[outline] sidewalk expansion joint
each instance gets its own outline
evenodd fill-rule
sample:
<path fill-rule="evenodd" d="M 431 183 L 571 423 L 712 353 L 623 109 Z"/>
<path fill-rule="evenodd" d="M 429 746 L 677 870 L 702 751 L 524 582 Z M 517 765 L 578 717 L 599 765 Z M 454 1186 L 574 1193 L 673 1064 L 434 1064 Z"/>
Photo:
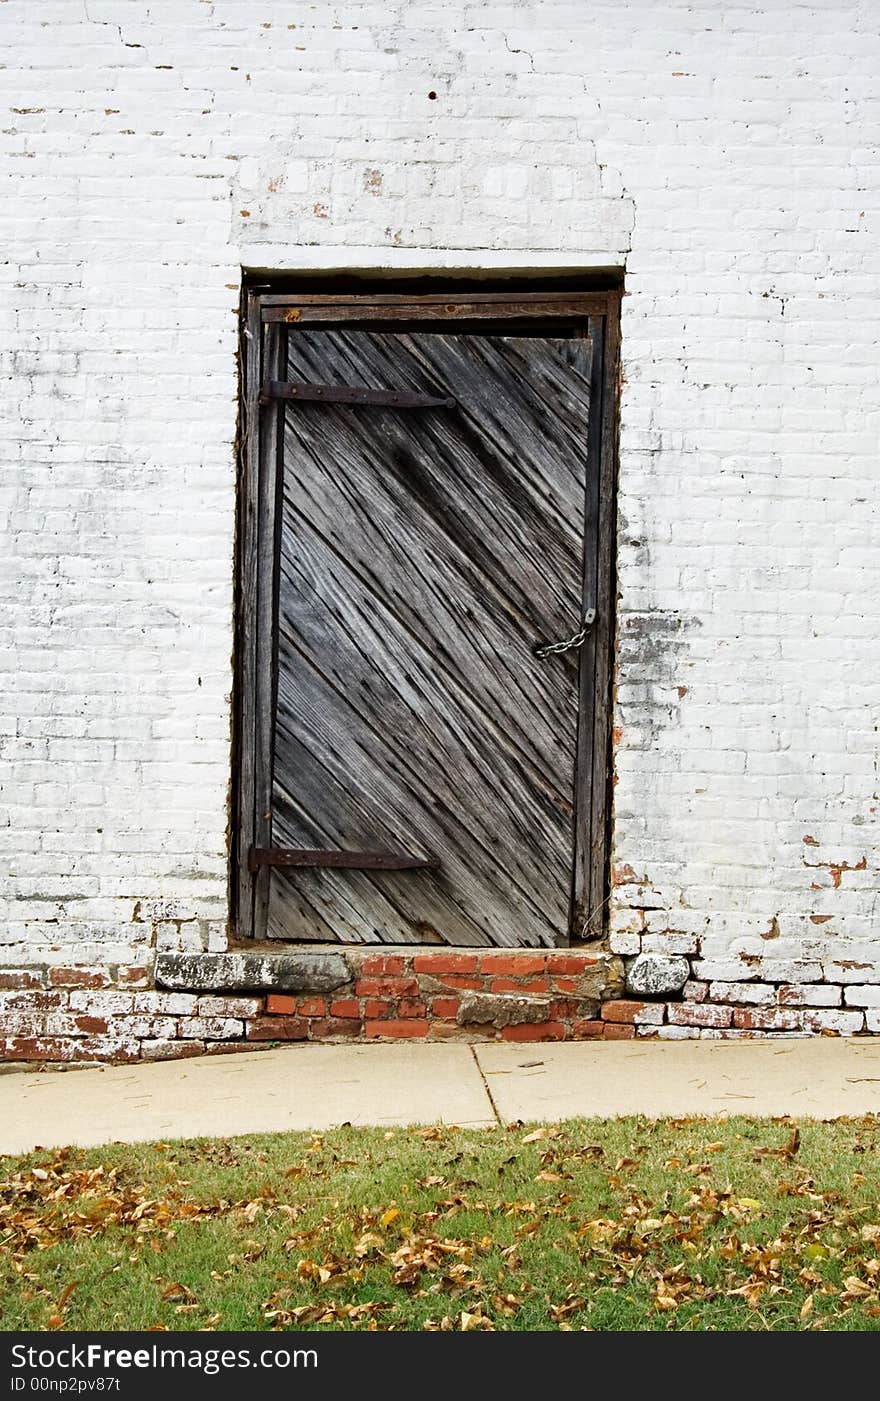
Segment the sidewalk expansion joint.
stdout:
<path fill-rule="evenodd" d="M 498 1124 L 503 1127 L 503 1122 L 487 1079 L 477 1055 L 475 1043 L 470 1043 L 470 1049 L 476 1068 L 481 1080 L 494 1115 Z"/>

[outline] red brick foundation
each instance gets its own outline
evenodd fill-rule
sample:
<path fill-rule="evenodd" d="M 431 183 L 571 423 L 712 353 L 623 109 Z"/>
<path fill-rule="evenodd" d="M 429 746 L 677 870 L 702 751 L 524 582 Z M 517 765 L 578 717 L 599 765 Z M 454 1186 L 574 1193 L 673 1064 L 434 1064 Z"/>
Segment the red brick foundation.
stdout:
<path fill-rule="evenodd" d="M 364 1040 L 414 1038 L 433 1040 L 561 1040 L 603 1034 L 599 1009 L 601 992 L 608 987 L 608 969 L 618 961 L 584 952 L 452 952 L 369 953 L 362 957 L 352 982 L 325 996 L 268 994 L 263 1014 L 249 1023 L 246 1034 L 249 1041 L 340 1038 Z"/>
<path fill-rule="evenodd" d="M 625 995 L 623 960 L 595 949 L 547 951 L 396 950 L 382 953 L 345 947 L 331 955 L 342 972 L 331 991 L 254 991 L 210 985 L 191 990 L 156 986 L 152 967 L 0 969 L 0 1058 L 7 1061 L 126 1062 L 195 1056 L 297 1041 L 451 1040 L 532 1042 L 565 1040 L 699 1037 L 712 1039 L 876 1033 L 878 1013 L 871 1009 L 793 1004 L 823 990 L 779 987 L 687 983 L 678 997 L 636 1000 Z M 759 992 L 761 1005 L 748 1005 L 744 999 Z M 318 962 L 326 953 L 302 955 Z"/>

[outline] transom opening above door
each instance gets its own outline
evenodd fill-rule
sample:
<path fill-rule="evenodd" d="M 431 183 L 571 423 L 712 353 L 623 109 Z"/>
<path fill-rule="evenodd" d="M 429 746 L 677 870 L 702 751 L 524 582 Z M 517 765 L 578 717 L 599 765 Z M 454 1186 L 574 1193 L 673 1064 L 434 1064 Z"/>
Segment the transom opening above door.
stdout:
<path fill-rule="evenodd" d="M 608 768 L 618 296 L 614 293 L 308 294 L 253 292 L 246 313 L 238 626 L 235 919 L 239 935 L 299 942 L 551 946 L 602 935 L 607 873 Z"/>

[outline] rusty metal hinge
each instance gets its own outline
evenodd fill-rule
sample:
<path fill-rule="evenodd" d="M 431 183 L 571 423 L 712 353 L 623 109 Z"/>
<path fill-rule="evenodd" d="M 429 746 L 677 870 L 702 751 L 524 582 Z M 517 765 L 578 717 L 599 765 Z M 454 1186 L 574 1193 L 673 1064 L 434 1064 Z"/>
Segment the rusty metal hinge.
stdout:
<path fill-rule="evenodd" d="M 380 852 L 354 852 L 338 850 L 319 850 L 251 847 L 248 856 L 248 870 L 253 873 L 261 867 L 320 868 L 391 871 L 404 870 L 435 870 L 440 868 L 440 859 L 414 857 L 409 855 Z"/>
<path fill-rule="evenodd" d="M 344 404 L 403 409 L 415 409 L 441 407 L 451 408 L 456 406 L 456 399 L 450 396 L 438 397 L 402 391 L 380 390 L 357 386 L 329 385 L 270 380 L 264 384 L 259 397 L 260 405 L 278 401 Z"/>

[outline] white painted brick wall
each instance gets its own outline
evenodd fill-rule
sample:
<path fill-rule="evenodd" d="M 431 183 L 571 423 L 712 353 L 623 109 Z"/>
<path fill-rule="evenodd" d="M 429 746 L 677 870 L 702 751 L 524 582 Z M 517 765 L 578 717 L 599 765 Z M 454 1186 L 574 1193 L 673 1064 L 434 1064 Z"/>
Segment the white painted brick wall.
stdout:
<path fill-rule="evenodd" d="M 620 635 L 613 925 L 632 953 L 640 931 L 698 939 L 708 978 L 750 981 L 757 955 L 790 982 L 790 965 L 873 991 L 877 973 L 877 491 L 880 238 L 876 140 L 879 5 L 781 0 L 452 3 L 285 3 L 275 0 L 8 0 L 0 6 L 3 204 L 2 497 L 9 534 L 0 563 L 4 896 L 1 939 L 3 963 L 136 961 L 149 942 L 219 945 L 225 917 L 238 311 L 241 268 L 625 267 L 619 565 Z"/>

